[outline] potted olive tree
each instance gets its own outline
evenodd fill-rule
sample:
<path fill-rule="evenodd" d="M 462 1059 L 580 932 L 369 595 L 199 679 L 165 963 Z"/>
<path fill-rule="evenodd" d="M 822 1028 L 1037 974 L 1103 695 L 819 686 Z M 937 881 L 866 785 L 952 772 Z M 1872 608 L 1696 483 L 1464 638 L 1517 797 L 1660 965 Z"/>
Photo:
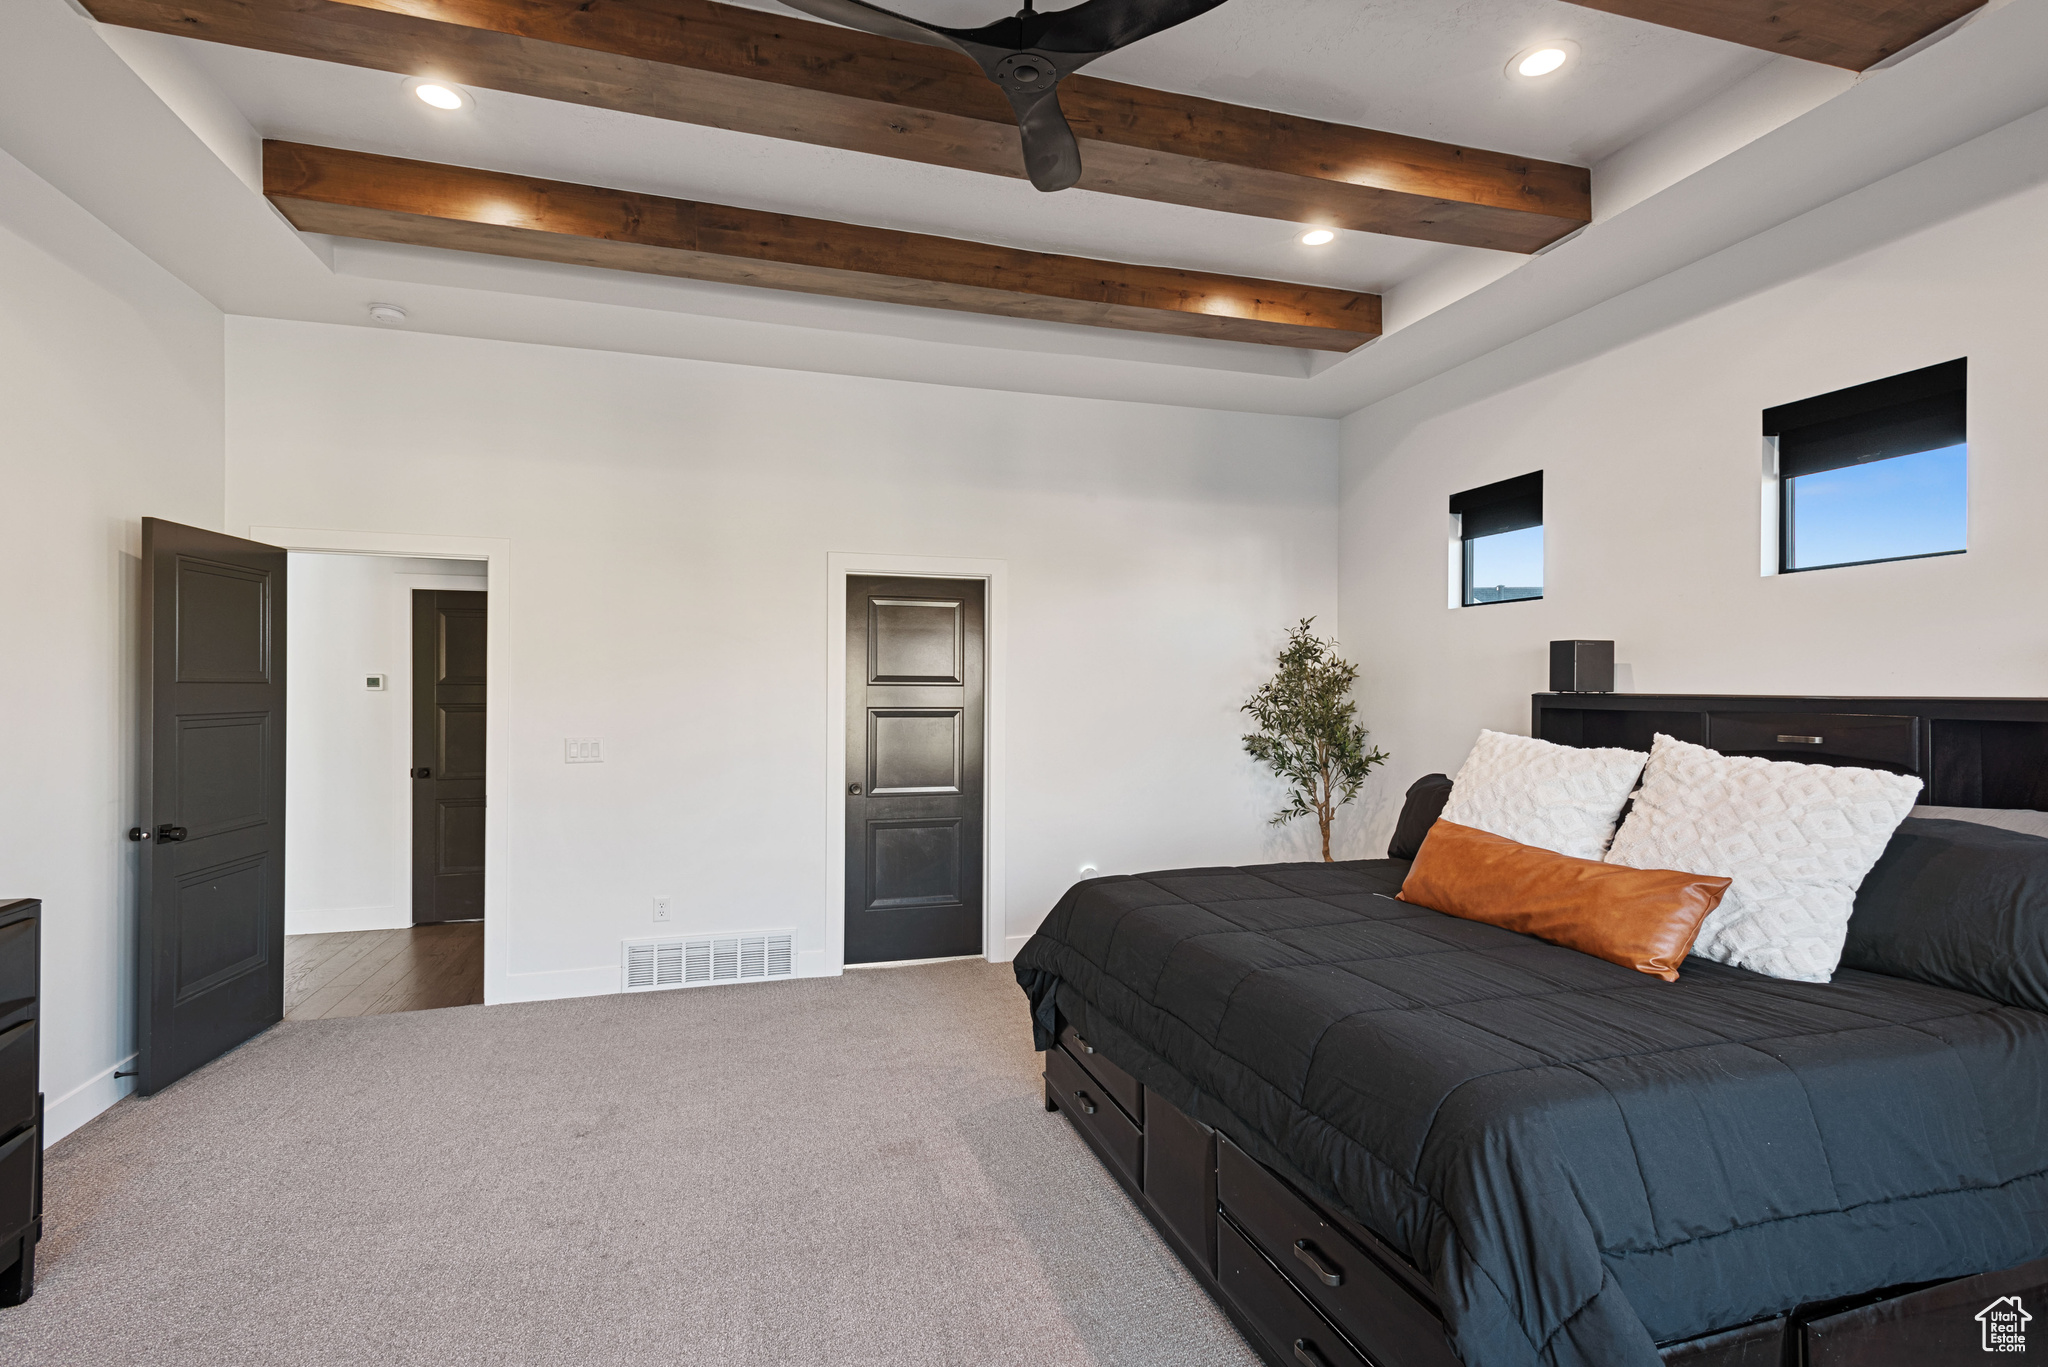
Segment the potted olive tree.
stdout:
<path fill-rule="evenodd" d="M 1275 675 L 1258 689 L 1241 710 L 1251 714 L 1257 729 L 1243 737 L 1245 751 L 1291 785 L 1289 800 L 1270 820 L 1279 825 L 1303 816 L 1314 816 L 1320 826 L 1323 861 L 1330 862 L 1330 826 L 1338 809 L 1354 800 L 1371 769 L 1389 758 L 1381 750 L 1365 748 L 1366 729 L 1355 720 L 1356 704 L 1349 698 L 1359 668 L 1338 656 L 1335 642 L 1315 638 L 1310 617 L 1291 630 L 1277 658 Z"/>

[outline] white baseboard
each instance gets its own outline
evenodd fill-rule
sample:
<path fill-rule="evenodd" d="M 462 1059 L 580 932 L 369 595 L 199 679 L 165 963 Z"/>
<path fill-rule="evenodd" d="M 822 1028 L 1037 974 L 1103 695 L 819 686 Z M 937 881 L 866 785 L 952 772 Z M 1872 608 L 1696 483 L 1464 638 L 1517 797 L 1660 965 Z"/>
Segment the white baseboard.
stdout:
<path fill-rule="evenodd" d="M 494 981 L 487 976 L 485 998 L 487 1004 L 536 1001 L 619 993 L 622 987 L 620 966 L 616 963 L 593 967 L 505 974 Z"/>
<path fill-rule="evenodd" d="M 390 905 L 378 906 L 286 910 L 286 935 L 337 933 L 374 930 L 411 928 L 411 909 Z"/>
<path fill-rule="evenodd" d="M 1031 934 L 1010 935 L 1004 940 L 1001 953 L 1001 958 L 997 962 L 1009 962 L 1013 960 L 1026 942 L 1031 938 Z"/>
<path fill-rule="evenodd" d="M 58 1097 L 46 1097 L 43 1141 L 45 1149 L 70 1134 L 132 1092 L 135 1085 L 133 1078 L 116 1078 L 114 1073 L 131 1071 L 136 1065 L 138 1056 L 131 1054 Z"/>
<path fill-rule="evenodd" d="M 800 950 L 797 955 L 796 976 L 802 977 L 840 976 L 842 970 L 841 966 L 833 960 L 828 949 Z"/>

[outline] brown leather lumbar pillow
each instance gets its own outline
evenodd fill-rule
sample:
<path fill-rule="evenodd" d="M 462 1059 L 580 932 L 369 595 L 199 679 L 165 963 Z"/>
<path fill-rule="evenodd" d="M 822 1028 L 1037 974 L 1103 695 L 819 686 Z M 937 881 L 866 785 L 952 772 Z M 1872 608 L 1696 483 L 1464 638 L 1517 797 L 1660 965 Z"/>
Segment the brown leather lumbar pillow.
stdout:
<path fill-rule="evenodd" d="M 1705 918 L 1720 903 L 1731 878 L 1661 870 L 1643 870 L 1562 855 L 1439 819 L 1430 831 L 1400 891 L 1399 899 L 1462 918 L 1490 923 L 1673 981 Z"/>

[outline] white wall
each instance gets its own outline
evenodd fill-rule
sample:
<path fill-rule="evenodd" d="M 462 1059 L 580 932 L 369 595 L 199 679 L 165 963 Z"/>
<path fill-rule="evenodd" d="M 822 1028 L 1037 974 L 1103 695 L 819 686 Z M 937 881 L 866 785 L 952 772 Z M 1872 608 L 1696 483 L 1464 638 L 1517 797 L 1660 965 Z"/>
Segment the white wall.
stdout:
<path fill-rule="evenodd" d="M 2048 308 L 2048 190 L 2036 189 L 1535 380 L 1513 384 L 1545 343 L 1541 335 L 1355 414 L 1343 425 L 1343 636 L 1366 654 L 1365 713 L 1393 757 L 1366 827 L 1382 840 L 1407 782 L 1430 770 L 1454 771 L 1481 726 L 1527 734 L 1530 693 L 1546 688 L 1546 643 L 1554 638 L 1614 639 L 1623 691 L 2043 696 L 2048 693 L 2048 634 L 2040 603 L 2048 552 L 2039 524 L 2048 502 L 2048 349 L 2040 322 Z M 1970 358 L 1970 523 L 1967 555 L 1776 576 L 1761 575 L 1761 409 L 1961 356 Z M 1543 601 L 1453 610 L 1446 605 L 1446 498 L 1452 492 L 1537 469 L 1545 471 L 1546 596 Z"/>
<path fill-rule="evenodd" d="M 6 759 L 0 791 L 0 897 L 35 896 L 44 900 L 42 1084 L 49 1101 L 49 1138 L 60 1138 L 130 1088 L 112 1073 L 132 1065 L 134 900 L 138 854 L 124 833 L 138 818 L 136 713 L 140 518 L 148 514 L 217 530 L 221 524 L 223 395 L 221 317 L 216 310 L 14 160 L 0 153 L 0 487 L 5 489 L 5 543 L 10 582 L 0 597 L 0 636 L 7 654 L 0 685 Z"/>
<path fill-rule="evenodd" d="M 509 759 L 492 781 L 492 820 L 509 828 L 513 875 L 492 915 L 492 999 L 614 990 L 621 937 L 652 934 L 650 898 L 673 893 L 678 930 L 797 925 L 803 962 L 815 972 L 823 944 L 827 554 L 843 552 L 1004 560 L 1009 588 L 1008 939 L 1028 932 L 1086 862 L 1109 870 L 1272 857 L 1307 842 L 1262 824 L 1274 796 L 1240 754 L 1238 712 L 1288 622 L 1336 609 L 1336 423 L 1018 395 L 333 326 L 234 318 L 229 322 L 229 524 L 502 539 L 516 569 L 503 587 L 493 560 L 493 729 Z M 565 766 L 563 738 L 602 737 L 604 764 Z"/>
<path fill-rule="evenodd" d="M 286 934 L 330 933 L 411 926 L 411 594 L 418 589 L 487 590 L 483 563 L 369 555 L 295 554 L 288 557 L 287 776 Z M 386 677 L 385 690 L 369 690 L 364 679 L 373 674 Z"/>

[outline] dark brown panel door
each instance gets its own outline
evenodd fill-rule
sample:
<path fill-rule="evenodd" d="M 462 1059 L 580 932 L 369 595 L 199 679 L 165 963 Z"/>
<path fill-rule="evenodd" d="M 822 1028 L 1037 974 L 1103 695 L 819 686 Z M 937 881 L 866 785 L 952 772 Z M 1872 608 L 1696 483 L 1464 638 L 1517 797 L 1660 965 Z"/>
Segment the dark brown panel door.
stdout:
<path fill-rule="evenodd" d="M 413 923 L 423 924 L 480 919 L 484 916 L 487 593 L 415 590 L 413 594 Z"/>
<path fill-rule="evenodd" d="M 130 836 L 141 841 L 137 1006 L 138 1086 L 145 1094 L 159 1090 L 281 1019 L 283 998 L 286 553 L 282 549 L 146 517 L 142 528 L 143 702 L 145 816 Z"/>
<path fill-rule="evenodd" d="M 976 580 L 849 577 L 847 610 L 846 853 L 845 962 L 868 963 L 977 954 L 982 951 L 983 809 L 984 585 Z"/>

